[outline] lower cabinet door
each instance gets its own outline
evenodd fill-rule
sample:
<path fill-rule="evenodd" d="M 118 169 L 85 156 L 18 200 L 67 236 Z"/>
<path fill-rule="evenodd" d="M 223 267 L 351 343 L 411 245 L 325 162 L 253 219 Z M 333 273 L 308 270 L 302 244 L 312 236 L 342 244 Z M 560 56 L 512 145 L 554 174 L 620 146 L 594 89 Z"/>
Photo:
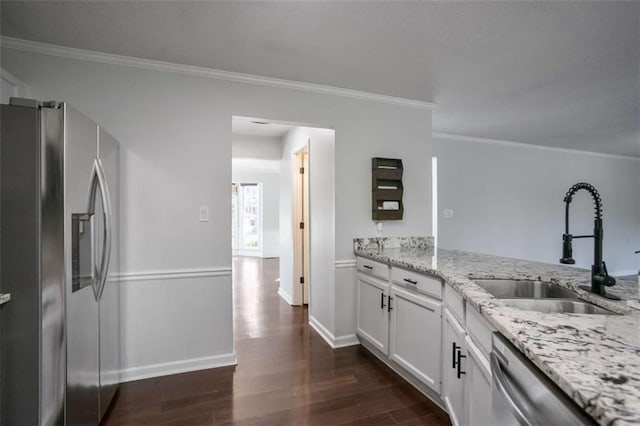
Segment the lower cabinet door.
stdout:
<path fill-rule="evenodd" d="M 465 393 L 464 397 L 465 407 L 465 420 L 467 425 L 472 426 L 493 426 L 492 407 L 491 373 L 489 363 L 486 357 L 467 335 L 465 344 L 467 357 L 465 366 L 466 370 Z"/>
<path fill-rule="evenodd" d="M 392 285 L 389 302 L 391 311 L 390 350 L 390 359 L 396 362 L 440 395 L 441 366 L 441 317 L 442 307 L 441 302 Z"/>
<path fill-rule="evenodd" d="M 388 316 L 388 284 L 375 278 L 359 273 L 357 279 L 357 332 L 360 337 L 365 339 L 376 348 L 388 356 L 389 321 Z"/>
<path fill-rule="evenodd" d="M 458 322 L 448 309 L 445 308 L 443 316 L 442 377 L 442 395 L 453 426 L 460 426 L 465 425 L 464 412 L 464 393 L 466 374 L 466 360 L 465 341 L 466 331 Z"/>

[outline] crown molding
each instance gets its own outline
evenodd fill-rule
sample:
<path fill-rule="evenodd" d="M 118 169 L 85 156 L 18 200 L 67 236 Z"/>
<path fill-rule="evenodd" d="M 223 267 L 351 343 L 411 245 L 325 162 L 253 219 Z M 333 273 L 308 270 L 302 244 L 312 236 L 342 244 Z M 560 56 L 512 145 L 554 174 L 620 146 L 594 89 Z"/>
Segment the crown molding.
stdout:
<path fill-rule="evenodd" d="M 516 147 L 537 150 L 550 151 L 601 157 L 613 159 L 619 159 L 635 161 L 640 161 L 640 157 L 620 155 L 589 151 L 548 146 L 531 144 L 519 142 L 501 140 L 468 136 L 446 133 L 436 132 L 432 132 L 432 137 L 437 139 L 452 140 L 467 142 L 487 144 Z"/>
<path fill-rule="evenodd" d="M 73 48 L 32 41 L 3 36 L 0 36 L 0 46 L 8 49 L 93 62 L 146 69 L 228 81 L 270 87 L 288 89 L 326 95 L 342 97 L 421 109 L 431 110 L 435 108 L 435 103 L 396 97 L 361 91 L 296 81 L 225 71 L 202 67 L 139 58 Z"/>

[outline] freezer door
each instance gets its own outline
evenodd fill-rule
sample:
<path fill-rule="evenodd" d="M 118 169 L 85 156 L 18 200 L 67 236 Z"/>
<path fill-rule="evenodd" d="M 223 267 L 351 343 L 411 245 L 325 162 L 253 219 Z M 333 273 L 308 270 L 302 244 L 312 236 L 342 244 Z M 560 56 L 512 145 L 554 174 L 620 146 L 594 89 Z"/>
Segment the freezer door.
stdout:
<path fill-rule="evenodd" d="M 95 161 L 97 153 L 97 125 L 88 118 L 68 105 L 65 105 L 65 164 L 64 168 L 65 182 L 65 245 L 67 277 L 66 293 L 67 319 L 67 389 L 66 408 L 67 426 L 97 424 L 99 420 L 99 365 L 98 350 L 99 340 L 97 291 L 96 254 L 93 248 L 97 242 L 96 237 L 102 234 L 96 225 L 96 215 L 88 212 L 89 195 L 91 191 L 91 185 L 95 180 Z"/>
<path fill-rule="evenodd" d="M 104 416 L 114 396 L 120 381 L 120 291 L 118 279 L 119 271 L 119 175 L 119 143 L 109 134 L 100 128 L 99 132 L 98 157 L 102 165 L 110 197 L 111 217 L 110 231 L 111 245 L 111 250 L 109 266 L 99 302 L 100 356 L 100 417 Z M 105 217 L 102 213 L 104 206 L 100 201 L 96 207 L 96 222 Z M 97 250 L 101 250 L 104 245 L 100 244 Z"/>

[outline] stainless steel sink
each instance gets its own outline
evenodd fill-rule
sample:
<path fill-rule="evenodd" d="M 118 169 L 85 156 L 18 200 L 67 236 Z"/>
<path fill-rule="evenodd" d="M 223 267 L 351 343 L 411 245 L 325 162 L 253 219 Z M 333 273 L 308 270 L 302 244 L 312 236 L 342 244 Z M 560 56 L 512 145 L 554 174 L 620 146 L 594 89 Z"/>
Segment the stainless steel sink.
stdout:
<path fill-rule="evenodd" d="M 550 283 L 530 280 L 480 279 L 475 281 L 475 283 L 492 295 L 500 299 L 513 298 L 544 299 L 554 299 L 558 298 L 565 299 L 576 299 L 576 294 L 569 290 Z"/>
<path fill-rule="evenodd" d="M 576 300 L 556 299 L 501 299 L 505 305 L 521 309 L 546 313 L 569 313 L 592 314 L 605 314 L 613 315 L 614 313 L 605 309 L 589 303 Z"/>

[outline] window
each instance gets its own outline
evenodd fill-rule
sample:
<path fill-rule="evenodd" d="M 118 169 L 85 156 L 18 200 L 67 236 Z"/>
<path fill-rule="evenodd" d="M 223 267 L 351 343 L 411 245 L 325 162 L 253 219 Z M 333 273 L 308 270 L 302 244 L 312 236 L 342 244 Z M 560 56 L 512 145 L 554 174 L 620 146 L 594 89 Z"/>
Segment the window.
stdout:
<path fill-rule="evenodd" d="M 232 245 L 235 250 L 259 250 L 261 247 L 261 211 L 262 207 L 261 192 L 261 185 L 258 183 L 232 183 Z"/>

